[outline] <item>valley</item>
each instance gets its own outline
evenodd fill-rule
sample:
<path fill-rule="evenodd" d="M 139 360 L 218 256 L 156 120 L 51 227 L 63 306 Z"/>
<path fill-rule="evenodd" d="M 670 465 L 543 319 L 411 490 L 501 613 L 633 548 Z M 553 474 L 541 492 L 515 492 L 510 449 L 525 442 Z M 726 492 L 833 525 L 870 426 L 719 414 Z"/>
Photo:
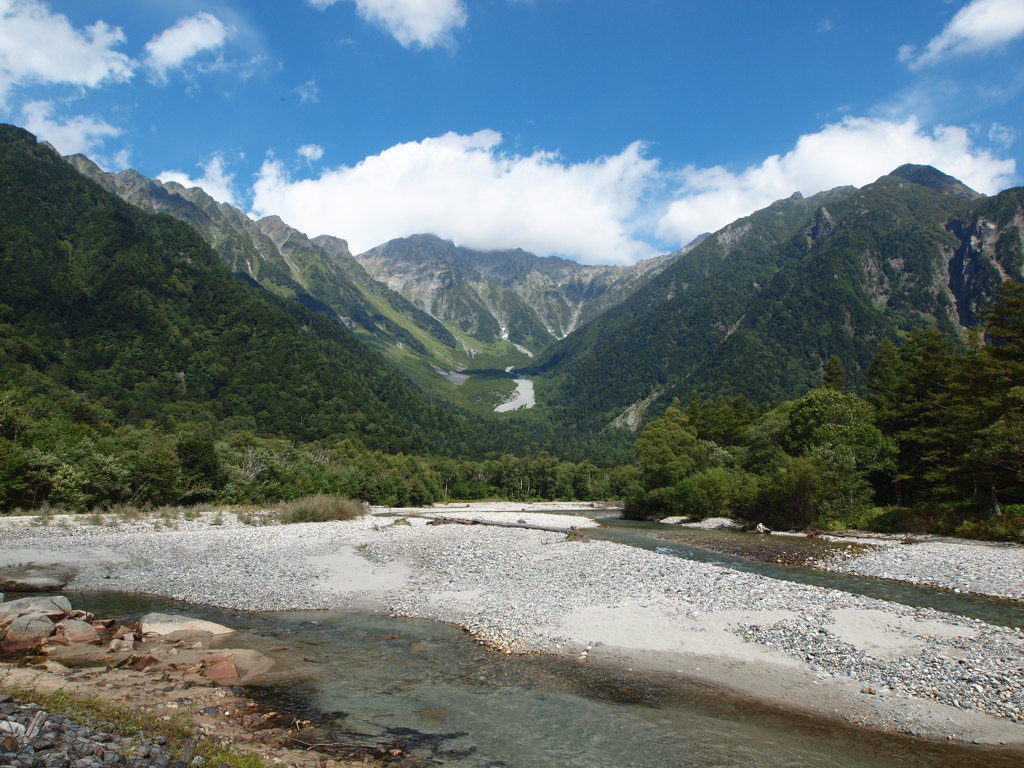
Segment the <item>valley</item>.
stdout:
<path fill-rule="evenodd" d="M 425 658 L 427 688 L 373 664 L 365 690 L 333 678 L 288 701 L 288 707 L 349 712 L 383 743 L 392 732 L 444 737 L 430 754 L 454 765 L 516 764 L 508 746 L 552 696 L 606 721 L 608 696 L 635 706 L 619 725 L 658 741 L 643 723 L 668 707 L 667 740 L 642 765 L 660 765 L 685 742 L 706 758 L 738 766 L 763 749 L 766 721 L 787 735 L 769 759 L 781 765 L 819 765 L 837 728 L 851 741 L 850 768 L 950 759 L 1013 765 L 1021 750 L 1020 542 L 1024 540 L 1020 387 L 1024 385 L 1024 198 L 1019 188 L 983 198 L 934 168 L 904 165 L 871 184 L 785 199 L 662 257 L 627 267 L 590 267 L 516 251 L 477 252 L 431 234 L 406 237 L 356 255 L 340 237 L 305 235 L 274 215 L 256 220 L 197 189 L 103 170 L 82 156 L 61 157 L 20 128 L 0 129 L 0 373 L 0 557 L 8 566 L 61 567 L 69 590 L 147 594 L 211 616 L 223 611 L 293 640 L 326 667 L 331 649 L 381 656 L 380 634 L 411 637 L 408 654 Z M 494 670 L 495 681 L 537 665 L 544 685 L 516 690 L 503 733 L 453 703 L 468 685 L 489 699 L 495 690 L 439 673 L 454 643 L 441 624 L 462 628 L 509 666 Z M 785 552 L 784 540 L 862 530 L 904 535 L 860 551 L 802 538 L 827 568 L 759 564 L 691 547 L 672 519 L 710 525 L 719 517 L 735 526 L 795 534 L 715 546 Z M 382 715 L 375 697 L 396 685 L 405 697 L 401 714 Z M 587 731 L 593 765 L 627 759 Z M 693 717 L 743 747 L 725 749 L 702 742 Z M 552 736 L 531 764 L 561 764 L 563 754 Z M 628 520 L 597 525 L 611 500 Z M 1003 595 L 1005 605 L 943 590 Z M 554 733 L 577 732 L 570 717 Z"/>

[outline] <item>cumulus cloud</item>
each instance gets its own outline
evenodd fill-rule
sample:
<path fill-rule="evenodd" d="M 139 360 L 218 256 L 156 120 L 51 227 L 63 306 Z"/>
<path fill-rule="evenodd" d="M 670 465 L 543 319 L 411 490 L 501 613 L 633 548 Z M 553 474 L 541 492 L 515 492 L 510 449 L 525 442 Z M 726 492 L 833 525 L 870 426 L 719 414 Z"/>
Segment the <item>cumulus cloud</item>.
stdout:
<path fill-rule="evenodd" d="M 126 81 L 132 76 L 133 60 L 114 48 L 126 41 L 121 29 L 98 21 L 82 30 L 76 29 L 65 15 L 51 12 L 48 6 L 36 0 L 0 0 L 0 106 L 4 105 L 6 93 L 15 85 L 63 83 L 86 87 L 96 87 L 106 81 Z"/>
<path fill-rule="evenodd" d="M 173 26 L 165 30 L 150 40 L 145 46 L 147 66 L 151 68 L 156 78 L 161 81 L 166 80 L 168 71 L 180 67 L 188 60 L 202 52 L 221 48 L 232 33 L 231 28 L 227 27 L 216 16 L 202 11 L 194 16 L 182 18 Z"/>
<path fill-rule="evenodd" d="M 156 177 L 163 182 L 175 182 L 187 188 L 200 187 L 209 195 L 216 200 L 234 205 L 238 205 L 233 175 L 227 171 L 225 161 L 222 155 L 218 153 L 212 156 L 206 163 L 200 165 L 204 174 L 198 178 L 193 178 L 180 171 L 163 171 Z"/>
<path fill-rule="evenodd" d="M 466 25 L 468 17 L 463 0 L 353 0 L 360 15 L 366 20 L 383 28 L 405 47 L 431 48 L 451 44 L 451 32 Z M 310 5 L 322 11 L 339 0 L 308 0 Z"/>
<path fill-rule="evenodd" d="M 315 144 L 307 144 L 299 147 L 296 153 L 308 161 L 313 162 L 320 160 L 323 157 L 324 151 L 323 147 Z"/>
<path fill-rule="evenodd" d="M 53 117 L 54 105 L 47 101 L 31 101 L 22 106 L 22 118 L 25 128 L 41 139 L 50 142 L 63 155 L 82 153 L 91 154 L 101 147 L 105 140 L 120 135 L 122 130 L 94 116 L 75 116 L 65 120 Z"/>
<path fill-rule="evenodd" d="M 1024 4 L 1019 0 L 974 0 L 959 10 L 941 33 L 930 41 L 919 56 L 913 46 L 902 46 L 899 51 L 899 59 L 914 69 L 936 64 L 948 58 L 965 54 L 981 52 L 999 47 L 1024 34 Z"/>
<path fill-rule="evenodd" d="M 1012 183 L 1015 172 L 1015 161 L 996 157 L 988 151 L 974 147 L 966 129 L 943 125 L 927 131 L 914 118 L 900 122 L 850 116 L 838 123 L 828 125 L 818 132 L 801 136 L 793 149 L 783 155 L 774 155 L 736 174 L 720 166 L 708 168 L 687 167 L 682 174 L 682 187 L 657 226 L 657 235 L 667 240 L 684 243 L 703 232 L 712 231 L 796 191 L 809 194 L 843 185 L 861 186 L 905 163 L 930 164 L 957 178 L 978 191 L 989 194 L 999 191 Z"/>
<path fill-rule="evenodd" d="M 627 263 L 656 254 L 654 249 L 632 235 L 631 221 L 644 194 L 658 179 L 657 162 L 644 157 L 642 144 L 634 143 L 617 155 L 570 165 L 553 153 L 539 151 L 527 156 L 500 153 L 501 134 L 485 130 L 469 135 L 452 134 L 396 145 L 353 166 L 327 170 L 316 178 L 293 180 L 282 162 L 272 159 L 265 160 L 253 189 L 253 213 L 258 216 L 275 214 L 311 235 L 326 233 L 347 238 L 354 251 L 362 251 L 396 237 L 432 232 L 473 248 L 486 249 L 521 247 L 540 254 L 561 254 L 592 263 Z"/>

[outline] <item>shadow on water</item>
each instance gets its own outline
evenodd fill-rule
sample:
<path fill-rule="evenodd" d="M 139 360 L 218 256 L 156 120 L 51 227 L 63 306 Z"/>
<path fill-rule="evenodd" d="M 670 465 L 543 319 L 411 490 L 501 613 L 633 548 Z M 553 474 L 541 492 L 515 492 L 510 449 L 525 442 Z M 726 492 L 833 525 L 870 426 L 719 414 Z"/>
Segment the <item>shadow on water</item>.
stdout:
<path fill-rule="evenodd" d="M 741 545 L 754 539 L 771 542 L 771 546 L 782 549 L 809 551 L 822 556 L 842 547 L 846 544 L 804 538 L 758 537 L 754 534 L 730 531 L 709 531 L 645 522 L 614 520 L 601 520 L 603 528 L 586 531 L 588 536 L 669 554 L 692 560 L 717 564 L 736 570 L 755 573 L 777 579 L 828 588 L 916 607 L 924 607 L 981 620 L 994 625 L 1024 628 L 1024 602 L 977 595 L 963 594 L 932 586 L 848 574 L 801 566 L 784 565 L 723 553 L 710 548 L 722 549 Z"/>
<path fill-rule="evenodd" d="M 176 610 L 238 628 L 251 647 L 287 647 L 287 654 L 305 664 L 305 677 L 248 690 L 270 708 L 314 721 L 322 739 L 404 744 L 407 751 L 399 766 L 449 765 L 464 768 L 646 768 L 681 767 L 764 768 L 876 768 L 952 766 L 967 768 L 1017 768 L 1024 763 L 1022 751 L 931 743 L 914 737 L 873 732 L 842 721 L 815 717 L 753 701 L 712 685 L 667 674 L 641 673 L 543 655 L 511 656 L 487 651 L 457 627 L 431 622 L 349 612 L 244 613 L 133 595 L 87 594 L 71 597 L 88 610 L 107 615 L 139 614 L 149 610 Z"/>

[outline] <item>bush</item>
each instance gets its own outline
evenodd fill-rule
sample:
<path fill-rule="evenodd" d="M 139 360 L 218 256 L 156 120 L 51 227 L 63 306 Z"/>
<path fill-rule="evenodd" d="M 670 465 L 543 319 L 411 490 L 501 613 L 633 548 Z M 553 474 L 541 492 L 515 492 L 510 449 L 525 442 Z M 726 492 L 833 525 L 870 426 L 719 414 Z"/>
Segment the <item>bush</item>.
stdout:
<path fill-rule="evenodd" d="M 282 524 L 313 522 L 322 522 L 354 519 L 365 514 L 367 510 L 365 505 L 361 502 L 342 497 L 325 494 L 315 494 L 298 498 L 282 503 L 279 507 L 279 519 Z"/>

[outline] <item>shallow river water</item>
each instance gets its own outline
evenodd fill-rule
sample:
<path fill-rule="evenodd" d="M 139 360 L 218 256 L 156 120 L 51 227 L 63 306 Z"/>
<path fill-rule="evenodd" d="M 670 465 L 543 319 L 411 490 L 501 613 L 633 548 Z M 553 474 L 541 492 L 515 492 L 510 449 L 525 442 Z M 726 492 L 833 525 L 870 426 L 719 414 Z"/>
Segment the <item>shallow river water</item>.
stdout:
<path fill-rule="evenodd" d="M 70 595 L 74 603 L 102 615 L 137 614 L 151 610 L 177 610 L 244 630 L 254 648 L 283 648 L 313 671 L 302 679 L 249 691 L 272 708 L 315 719 L 325 739 L 405 744 L 409 755 L 402 766 L 442 765 L 469 768 L 550 768 L 781 767 L 892 768 L 899 766 L 962 766 L 966 768 L 1020 768 L 1022 752 L 932 743 L 908 736 L 879 734 L 851 725 L 809 717 L 755 703 L 713 686 L 665 675 L 641 674 L 540 655 L 514 657 L 485 650 L 457 628 L 443 624 L 350 612 L 247 613 L 186 604 L 143 595 L 93 594 Z"/>

